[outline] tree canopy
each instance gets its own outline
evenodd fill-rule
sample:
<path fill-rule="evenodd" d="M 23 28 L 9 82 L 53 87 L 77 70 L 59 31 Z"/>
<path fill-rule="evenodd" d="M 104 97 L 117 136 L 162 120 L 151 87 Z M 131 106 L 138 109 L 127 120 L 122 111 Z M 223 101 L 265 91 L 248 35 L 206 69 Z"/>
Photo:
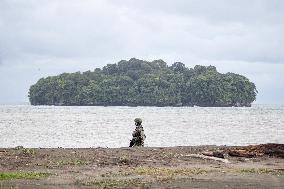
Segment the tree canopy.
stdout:
<path fill-rule="evenodd" d="M 182 62 L 177 62 L 169 66 L 162 60 L 155 60 L 151 62 L 133 58 L 128 61 L 122 60 L 115 64 L 108 64 L 101 69 L 97 68 L 93 71 L 70 73 L 64 73 L 57 76 L 50 76 L 45 78 L 41 78 L 38 82 L 30 87 L 29 94 L 29 100 L 32 105 L 98 105 L 109 106 L 113 105 L 128 106 L 224 106 L 250 106 L 252 102 L 256 99 L 257 90 L 255 84 L 251 82 L 245 77 L 239 74 L 229 73 L 223 74 L 218 72 L 214 66 L 203 66 L 197 65 L 193 68 L 187 68 Z"/>

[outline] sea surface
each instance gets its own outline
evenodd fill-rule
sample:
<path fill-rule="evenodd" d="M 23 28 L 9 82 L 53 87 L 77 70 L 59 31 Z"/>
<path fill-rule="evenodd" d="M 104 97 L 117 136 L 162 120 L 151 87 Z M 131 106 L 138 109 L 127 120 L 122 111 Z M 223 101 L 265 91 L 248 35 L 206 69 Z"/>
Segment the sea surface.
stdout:
<path fill-rule="evenodd" d="M 278 105 L 254 105 L 250 108 L 228 107 L 224 108 L 204 107 L 103 107 L 95 106 L 91 107 L 81 106 L 41 106 L 19 105 L 14 106 L 0 105 L 0 147 L 14 147 L 18 146 L 31 147 L 81 147 L 85 148 L 94 147 L 107 147 L 111 148 L 120 147 L 128 147 L 132 132 L 135 128 L 133 119 L 140 116 L 143 120 L 143 126 L 147 137 L 145 142 L 145 146 L 161 147 L 168 146 L 207 145 L 242 145 L 266 143 L 284 143 L 284 106 Z"/>

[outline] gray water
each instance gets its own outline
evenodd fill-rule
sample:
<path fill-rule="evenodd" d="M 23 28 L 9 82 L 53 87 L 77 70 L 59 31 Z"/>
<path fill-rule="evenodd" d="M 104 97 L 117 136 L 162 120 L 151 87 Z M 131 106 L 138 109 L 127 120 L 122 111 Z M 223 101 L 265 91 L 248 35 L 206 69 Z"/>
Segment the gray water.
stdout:
<path fill-rule="evenodd" d="M 284 106 L 268 105 L 255 105 L 250 108 L 214 108 L 192 107 L 66 107 L 44 106 L 33 106 L 26 105 L 22 106 L 0 106 L 0 147 L 13 147 L 17 146 L 32 147 L 124 147 L 128 146 L 131 135 L 135 127 L 133 121 L 135 117 L 141 117 L 143 120 L 143 124 L 146 136 L 145 146 L 174 146 L 197 145 L 243 145 L 275 142 L 276 143 L 284 143 Z"/>

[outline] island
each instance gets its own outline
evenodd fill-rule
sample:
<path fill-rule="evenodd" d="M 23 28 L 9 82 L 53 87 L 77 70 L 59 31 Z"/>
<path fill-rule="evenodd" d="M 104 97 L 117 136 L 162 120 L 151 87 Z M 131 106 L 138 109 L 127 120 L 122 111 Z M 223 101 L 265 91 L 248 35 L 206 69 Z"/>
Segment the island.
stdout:
<path fill-rule="evenodd" d="M 249 107 L 256 98 L 257 90 L 255 84 L 244 76 L 233 73 L 219 73 L 215 66 L 205 66 L 197 65 L 192 68 L 187 68 L 184 63 L 176 62 L 170 66 L 162 60 L 146 61 L 132 58 L 129 60 L 122 60 L 115 64 L 108 64 L 102 68 L 97 68 L 93 71 L 69 73 L 63 73 L 59 75 L 39 79 L 29 90 L 29 100 L 32 105 L 53 105 L 76 106 L 191 106 L 214 107 L 221 107 L 242 106 Z"/>

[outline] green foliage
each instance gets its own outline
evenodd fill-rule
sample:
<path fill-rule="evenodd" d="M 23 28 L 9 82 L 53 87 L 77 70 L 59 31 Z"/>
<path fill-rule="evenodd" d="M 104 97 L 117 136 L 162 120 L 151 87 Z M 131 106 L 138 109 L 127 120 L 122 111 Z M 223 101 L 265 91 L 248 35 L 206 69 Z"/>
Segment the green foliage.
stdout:
<path fill-rule="evenodd" d="M 43 173 L 27 172 L 0 172 L 0 180 L 5 180 L 22 179 L 37 179 L 44 178 L 50 175 L 49 173 Z"/>
<path fill-rule="evenodd" d="M 83 160 L 77 159 L 75 160 L 61 160 L 57 162 L 56 161 L 57 166 L 64 166 L 68 165 L 75 166 L 86 165 L 89 163 Z"/>
<path fill-rule="evenodd" d="M 276 175 L 281 176 L 279 175 L 284 175 L 284 171 L 281 169 L 275 169 L 259 168 L 248 168 L 244 169 L 238 169 L 234 171 L 245 174 L 269 174 Z"/>
<path fill-rule="evenodd" d="M 208 171 L 203 169 L 197 168 L 191 168 L 193 169 L 185 168 L 168 168 L 146 167 L 139 167 L 135 169 L 134 170 L 133 172 L 139 175 L 143 175 L 154 176 L 172 176 L 170 177 L 177 175 L 193 175 L 204 174 L 208 173 Z"/>
<path fill-rule="evenodd" d="M 115 188 L 135 188 L 137 187 L 146 184 L 141 179 L 137 179 L 133 178 L 134 179 L 113 179 L 95 180 L 94 181 L 79 183 L 88 186 L 95 186 L 95 187 L 100 189 Z"/>
<path fill-rule="evenodd" d="M 198 65 L 193 68 L 189 69 L 182 62 L 177 62 L 169 66 L 162 60 L 157 60 L 150 62 L 133 58 L 128 61 L 123 60 L 115 64 L 108 64 L 101 69 L 97 68 L 93 71 L 70 73 L 64 73 L 60 75 L 40 79 L 37 83 L 31 86 L 29 92 L 29 98 L 32 105 L 106 105 L 149 106 L 191 106 L 195 105 L 200 106 L 250 106 L 256 97 L 257 91 L 255 85 L 245 77 L 237 74 L 231 73 L 222 74 L 218 72 L 214 66 L 202 66 Z"/>
<path fill-rule="evenodd" d="M 23 148 L 21 151 L 21 154 L 28 156 L 34 156 L 36 153 L 34 149 L 27 148 Z"/>
<path fill-rule="evenodd" d="M 28 156 L 32 156 L 36 155 L 36 150 L 34 149 L 29 148 L 25 148 L 22 146 L 19 146 L 15 147 L 16 152 L 15 150 L 15 153 L 18 155 Z"/>

